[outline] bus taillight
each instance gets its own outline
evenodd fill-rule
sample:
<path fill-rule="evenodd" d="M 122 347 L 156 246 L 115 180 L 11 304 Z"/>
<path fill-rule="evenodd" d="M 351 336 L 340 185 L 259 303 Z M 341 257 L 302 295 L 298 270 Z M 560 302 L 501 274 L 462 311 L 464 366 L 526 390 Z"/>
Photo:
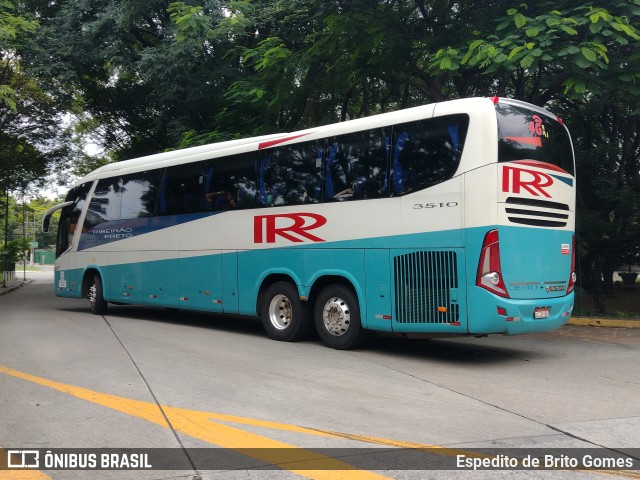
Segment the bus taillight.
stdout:
<path fill-rule="evenodd" d="M 576 238 L 574 233 L 572 240 L 571 263 L 570 274 L 568 283 L 567 288 L 567 294 L 571 293 L 574 289 L 575 283 L 577 279 L 575 267 L 576 243 Z"/>
<path fill-rule="evenodd" d="M 502 297 L 509 298 L 504 282 L 502 278 L 500 259 L 499 239 L 498 230 L 496 229 L 490 231 L 485 235 L 480 256 L 476 280 L 476 285 Z"/>

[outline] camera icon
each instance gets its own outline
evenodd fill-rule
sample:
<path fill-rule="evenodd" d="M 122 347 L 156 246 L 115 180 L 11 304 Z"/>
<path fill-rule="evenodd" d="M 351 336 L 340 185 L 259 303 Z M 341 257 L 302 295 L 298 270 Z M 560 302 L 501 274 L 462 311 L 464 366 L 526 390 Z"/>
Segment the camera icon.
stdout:
<path fill-rule="evenodd" d="M 19 468 L 24 469 L 35 468 L 39 468 L 39 458 L 40 452 L 37 450 L 7 450 L 7 468 Z"/>

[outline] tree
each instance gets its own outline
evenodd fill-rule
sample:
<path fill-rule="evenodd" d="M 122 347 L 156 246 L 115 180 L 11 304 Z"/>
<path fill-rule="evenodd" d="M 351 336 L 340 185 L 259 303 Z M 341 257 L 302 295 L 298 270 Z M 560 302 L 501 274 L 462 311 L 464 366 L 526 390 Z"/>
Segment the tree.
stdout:
<path fill-rule="evenodd" d="M 195 45 L 188 42 L 189 30 L 181 18 L 181 9 L 163 0 L 143 2 L 132 1 L 88 0 L 53 2 L 34 0 L 27 3 L 37 13 L 41 25 L 33 42 L 21 51 L 32 73 L 48 80 L 48 88 L 66 103 L 66 107 L 76 115 L 85 132 L 94 132 L 96 141 L 115 159 L 131 158 L 175 147 L 186 130 L 205 130 L 209 118 L 220 109 L 220 93 L 227 89 L 222 59 L 228 48 L 220 46 L 228 40 L 209 41 Z M 207 20 L 217 21 L 224 18 L 223 6 L 212 0 L 197 8 Z"/>
<path fill-rule="evenodd" d="M 579 197 L 578 227 L 585 277 L 598 280 L 638 251 L 638 227 L 640 140 L 640 35 L 637 28 L 640 12 L 637 0 L 616 0 L 587 4 L 573 0 L 529 2 L 497 0 L 458 0 L 242 0 L 231 2 L 200 0 L 137 2 L 133 0 L 28 0 L 20 1 L 22 22 L 6 21 L 24 42 L 13 41 L 14 72 L 23 72 L 61 108 L 74 113 L 81 135 L 94 134 L 110 158 L 118 160 L 169 149 L 252 135 L 303 128 L 451 98 L 493 95 L 509 96 L 544 106 L 560 115 L 572 132 L 576 149 Z M 618 254 L 613 251 L 614 242 L 626 245 Z M 91 158 L 79 170 L 94 167 Z M 42 142 L 26 141 L 38 149 Z M 9 2 L 14 13 L 19 3 Z"/>

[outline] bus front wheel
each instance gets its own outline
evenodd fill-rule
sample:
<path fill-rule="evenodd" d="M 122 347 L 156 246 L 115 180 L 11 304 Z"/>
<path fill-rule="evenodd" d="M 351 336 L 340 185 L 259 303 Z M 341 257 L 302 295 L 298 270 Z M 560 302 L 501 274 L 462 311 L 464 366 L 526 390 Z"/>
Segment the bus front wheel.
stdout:
<path fill-rule="evenodd" d="M 90 304 L 90 309 L 93 314 L 100 315 L 106 313 L 108 302 L 104 298 L 103 291 L 102 282 L 101 278 L 99 274 L 94 274 L 90 281 L 90 283 L 87 292 L 87 296 L 89 300 Z"/>
<path fill-rule="evenodd" d="M 296 287 L 290 283 L 283 281 L 279 281 L 268 287 L 264 294 L 261 307 L 261 317 L 263 325 L 269 338 L 276 340 L 289 342 L 301 340 L 307 333 L 309 326 L 309 320 L 306 309 L 301 301 Z"/>
<path fill-rule="evenodd" d="M 339 284 L 328 286 L 321 291 L 316 300 L 314 311 L 314 318 L 317 331 L 323 343 L 327 346 L 335 349 L 344 350 L 353 348 L 359 345 L 364 338 L 358 301 L 356 296 L 351 289 Z"/>

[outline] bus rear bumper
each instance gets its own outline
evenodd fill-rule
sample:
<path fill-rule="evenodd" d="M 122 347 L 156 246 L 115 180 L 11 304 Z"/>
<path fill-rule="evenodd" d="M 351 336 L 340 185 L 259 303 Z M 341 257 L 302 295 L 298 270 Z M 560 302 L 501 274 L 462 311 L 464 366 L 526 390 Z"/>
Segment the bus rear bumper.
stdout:
<path fill-rule="evenodd" d="M 494 305 L 493 310 L 489 309 L 489 314 L 475 319 L 472 312 L 469 321 L 469 334 L 480 334 L 501 333 L 507 335 L 513 335 L 549 331 L 554 330 L 566 324 L 571 316 L 574 304 L 574 293 L 562 297 L 545 299 L 517 300 L 494 297 Z"/>

